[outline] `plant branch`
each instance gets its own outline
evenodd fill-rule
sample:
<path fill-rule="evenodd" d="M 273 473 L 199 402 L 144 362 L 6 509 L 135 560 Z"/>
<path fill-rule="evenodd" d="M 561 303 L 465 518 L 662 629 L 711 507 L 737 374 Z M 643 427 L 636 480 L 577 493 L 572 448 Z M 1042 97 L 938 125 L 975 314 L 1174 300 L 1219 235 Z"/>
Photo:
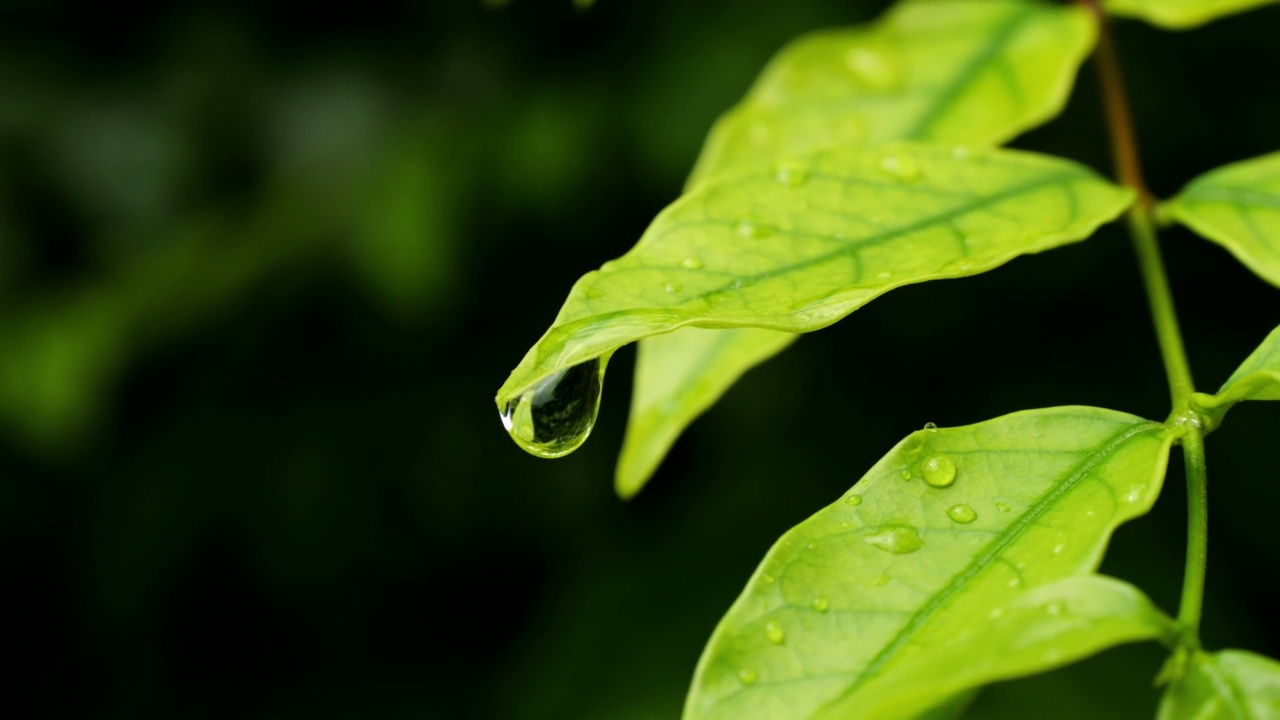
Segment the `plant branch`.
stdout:
<path fill-rule="evenodd" d="M 1172 402 L 1171 421 L 1184 430 L 1181 442 L 1184 454 L 1188 495 L 1188 534 L 1185 571 L 1178 620 L 1183 633 L 1181 644 L 1197 648 L 1206 570 L 1207 544 L 1207 481 L 1202 422 L 1191 412 L 1189 404 L 1194 385 L 1154 225 L 1154 202 L 1144 183 L 1130 111 L 1109 22 L 1096 0 L 1075 0 L 1094 15 L 1098 32 L 1096 60 L 1104 101 L 1116 172 L 1119 181 L 1138 192 L 1138 201 L 1128 213 L 1127 218 L 1164 364 Z"/>

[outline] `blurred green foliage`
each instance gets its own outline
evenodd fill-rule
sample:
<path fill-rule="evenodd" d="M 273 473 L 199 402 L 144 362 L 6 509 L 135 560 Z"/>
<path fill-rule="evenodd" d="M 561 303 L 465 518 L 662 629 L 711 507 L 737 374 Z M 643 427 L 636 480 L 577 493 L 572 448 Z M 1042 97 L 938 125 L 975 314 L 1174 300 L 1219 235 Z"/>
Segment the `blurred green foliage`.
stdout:
<path fill-rule="evenodd" d="M 585 11 L 564 3 L 403 2 L 302 10 L 277 2 L 110 5 L 13 0 L 0 6 L 0 561 L 7 609 L 0 617 L 5 716 L 235 717 L 656 718 L 676 716 L 701 646 L 761 555 L 780 533 L 841 493 L 898 438 L 927 421 L 957 425 L 1028 407 L 1081 402 L 1158 415 L 1165 394 L 1128 249 L 1118 232 L 981 277 L 887 297 L 755 372 L 694 427 L 645 493 L 629 505 L 614 500 L 610 478 L 626 408 L 629 355 L 615 359 L 599 427 L 584 450 L 554 464 L 527 457 L 503 433 L 489 400 L 507 370 L 554 314 L 561 290 L 583 271 L 623 252 L 679 188 L 714 117 L 734 103 L 774 50 L 802 31 L 870 19 L 884 2 L 602 2 Z M 1246 92 L 1249 69 L 1280 64 L 1280 9 L 1271 8 L 1175 37 L 1131 22 L 1118 27 L 1153 187 L 1167 197 L 1195 173 L 1274 149 L 1280 97 Z M 1239 407 L 1229 428 L 1209 439 L 1213 522 L 1206 642 L 1280 655 L 1273 603 L 1280 549 L 1257 539 L 1278 500 L 1274 407 Z M 1277 322 L 1275 295 L 1217 248 L 1173 230 L 1169 258 L 1200 383 L 1213 388 Z M 1069 671 L 996 688 L 978 699 L 979 717 L 1078 716 L 1063 697 L 1119 718 L 1134 712 L 1080 692 L 1083 676 L 1152 678 L 1160 658 L 1125 648 Z M 1181 567 L 1181 501 L 1174 483 L 1152 517 L 1123 529 L 1103 571 L 1138 583 L 1171 608 Z M 1092 76 L 1086 74 L 1066 115 L 1015 144 L 1107 165 Z M 913 376 L 922 392 L 904 397 L 890 379 Z M 944 367 L 928 349 L 955 348 Z"/>

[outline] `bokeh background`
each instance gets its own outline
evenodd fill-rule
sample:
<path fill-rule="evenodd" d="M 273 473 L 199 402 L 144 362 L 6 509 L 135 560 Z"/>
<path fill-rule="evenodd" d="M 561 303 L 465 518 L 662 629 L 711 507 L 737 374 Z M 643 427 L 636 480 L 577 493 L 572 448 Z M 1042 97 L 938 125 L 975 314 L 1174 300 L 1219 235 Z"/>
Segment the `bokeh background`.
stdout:
<path fill-rule="evenodd" d="M 1168 411 L 1162 372 L 1126 237 L 1118 231 L 978 277 L 898 290 L 752 372 L 686 435 L 648 489 L 629 504 L 614 499 L 610 481 L 630 394 L 631 351 L 612 361 L 599 426 L 581 451 L 553 463 L 525 455 L 501 431 L 492 393 L 549 322 L 576 276 L 625 251 L 679 188 L 714 117 L 736 100 L 779 45 L 809 29 L 869 20 L 887 3 L 855 0 L 602 0 L 590 11 L 551 1 L 408 0 L 300 7 L 278 2 L 103 3 L 7 0 L 0 4 L 0 673 L 0 711 L 5 717 L 674 719 L 702 645 L 764 552 L 781 532 L 840 495 L 894 442 L 925 423 L 964 424 L 1031 407 L 1091 403 L 1160 418 Z M 1279 7 L 1176 35 L 1126 21 L 1117 26 L 1151 186 L 1165 196 L 1205 169 L 1280 148 Z M 1209 445 L 1212 521 L 1205 642 L 1278 655 L 1280 406 L 1239 407 Z M 1175 228 L 1164 237 L 1193 363 L 1203 389 L 1214 388 L 1280 319 L 1280 296 L 1217 248 Z M 1160 651 L 1142 646 L 1114 651 L 1069 671 L 998 686 L 982 696 L 975 717 L 1150 717 Z M 1175 611 L 1184 537 L 1179 463 L 1154 514 L 1121 530 L 1104 569 L 1141 585 Z M 1091 67 L 1064 116 L 1014 144 L 1109 166 Z"/>

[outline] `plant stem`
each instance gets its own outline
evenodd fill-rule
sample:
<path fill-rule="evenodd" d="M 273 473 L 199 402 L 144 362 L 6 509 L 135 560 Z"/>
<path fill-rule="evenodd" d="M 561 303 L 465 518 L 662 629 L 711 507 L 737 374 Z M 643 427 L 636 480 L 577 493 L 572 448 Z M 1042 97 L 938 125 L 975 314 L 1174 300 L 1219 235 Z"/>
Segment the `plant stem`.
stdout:
<path fill-rule="evenodd" d="M 1153 200 L 1144 183 L 1131 116 L 1108 19 L 1095 0 L 1075 0 L 1094 14 L 1098 31 L 1096 62 L 1101 84 L 1117 178 L 1138 193 L 1138 201 L 1128 213 L 1127 218 L 1167 376 L 1173 409 L 1171 419 L 1185 431 L 1181 439 L 1184 454 L 1188 497 L 1188 533 L 1185 571 L 1178 621 L 1183 633 L 1181 644 L 1195 648 L 1199 646 L 1198 632 L 1202 608 L 1207 556 L 1207 479 L 1202 424 L 1190 411 L 1189 404 L 1194 385 L 1153 221 Z"/>

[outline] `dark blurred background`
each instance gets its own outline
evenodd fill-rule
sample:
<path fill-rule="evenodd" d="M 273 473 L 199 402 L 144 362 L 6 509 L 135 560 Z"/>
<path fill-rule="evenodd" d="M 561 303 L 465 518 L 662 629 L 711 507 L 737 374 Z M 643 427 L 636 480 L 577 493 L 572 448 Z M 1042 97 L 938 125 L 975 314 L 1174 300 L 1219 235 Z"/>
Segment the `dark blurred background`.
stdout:
<path fill-rule="evenodd" d="M 525 455 L 502 432 L 492 394 L 548 324 L 575 277 L 630 248 L 652 216 L 677 195 L 708 128 L 784 41 L 810 29 L 869 20 L 887 3 L 851 0 L 603 0 L 587 11 L 566 0 L 365 2 L 340 9 L 269 2 L 102 3 L 5 0 L 0 6 L 0 711 L 6 717 L 675 719 L 701 645 L 777 535 L 839 495 L 898 439 L 927 422 L 962 425 L 1029 407 L 1091 403 L 1162 419 L 1168 408 L 1161 368 L 1126 237 L 1113 227 L 1081 245 L 1018 261 L 980 278 L 907 288 L 878 301 L 751 373 L 685 436 L 649 488 L 629 504 L 614 498 L 610 479 L 627 409 L 633 353 L 622 351 L 611 364 L 600 424 L 583 450 L 553 463 Z M 1202 170 L 1280 148 L 1279 7 L 1174 35 L 1126 21 L 1118 26 L 1151 186 L 1166 197 Z M 1212 527 L 1205 643 L 1279 654 L 1276 508 L 1280 503 L 1279 406 L 1240 407 L 1209 443 Z M 1280 296 L 1216 247 L 1171 229 L 1166 250 L 1200 387 L 1212 390 L 1280 319 Z M 982 696 L 975 717 L 1150 717 L 1158 648 L 1118 649 L 1072 670 L 999 686 Z M 1176 610 L 1184 535 L 1179 462 L 1155 513 L 1119 532 L 1105 570 L 1143 585 L 1166 610 Z M 1015 144 L 1109 166 L 1092 68 L 1086 67 L 1067 113 Z"/>

